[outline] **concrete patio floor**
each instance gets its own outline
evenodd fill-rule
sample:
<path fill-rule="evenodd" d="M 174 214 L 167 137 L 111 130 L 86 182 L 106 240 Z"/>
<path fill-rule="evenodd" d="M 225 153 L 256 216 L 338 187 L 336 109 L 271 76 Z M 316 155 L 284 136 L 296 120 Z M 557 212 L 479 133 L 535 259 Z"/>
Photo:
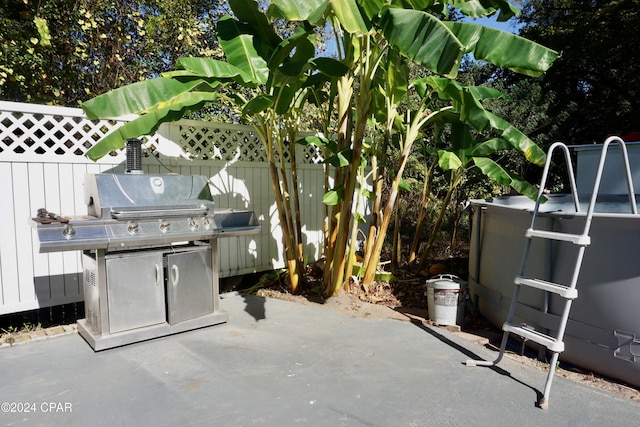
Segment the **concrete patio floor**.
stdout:
<path fill-rule="evenodd" d="M 2 372 L 0 387 L 0 425 L 139 426 L 320 426 L 543 426 L 640 426 L 640 404 L 559 377 L 554 379 L 548 412 L 536 407 L 537 398 L 544 385 L 545 373 L 505 358 L 498 368 L 465 367 L 466 358 L 494 358 L 496 353 L 441 329 L 399 320 L 354 318 L 319 305 L 304 305 L 275 299 L 229 294 L 222 299 L 221 307 L 230 313 L 229 323 L 95 353 L 77 333 L 0 349 Z"/>

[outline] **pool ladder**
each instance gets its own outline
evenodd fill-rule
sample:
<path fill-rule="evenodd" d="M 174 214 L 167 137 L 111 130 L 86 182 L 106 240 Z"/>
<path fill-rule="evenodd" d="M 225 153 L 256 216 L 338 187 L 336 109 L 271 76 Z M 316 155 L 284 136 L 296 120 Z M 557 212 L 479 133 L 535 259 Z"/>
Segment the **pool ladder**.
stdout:
<path fill-rule="evenodd" d="M 577 213 L 581 212 L 572 164 L 568 148 L 564 143 L 556 142 L 549 149 L 532 218 L 531 226 L 525 232 L 526 241 L 524 253 L 519 273 L 514 280 L 514 293 L 508 316 L 502 327 L 503 335 L 498 357 L 493 361 L 466 360 L 466 366 L 495 366 L 502 360 L 510 333 L 542 345 L 552 352 L 548 373 L 543 393 L 538 402 L 540 408 L 547 409 L 551 385 L 559 355 L 564 349 L 564 335 L 570 312 L 572 301 L 579 296 L 576 287 L 586 247 L 591 243 L 589 233 L 609 144 L 613 142 L 619 143 L 626 174 L 627 186 L 632 213 L 637 214 L 635 195 L 626 147 L 622 139 L 616 136 L 607 138 L 604 143 L 586 216 L 584 228 L 582 234 L 573 234 L 537 229 L 536 224 L 540 205 L 544 199 L 544 191 L 554 150 L 559 148 L 564 152 L 574 205 Z M 534 238 L 558 241 L 578 245 L 578 252 L 571 282 L 565 285 L 535 278 L 526 277 L 524 273 L 527 265 L 531 244 Z M 565 300 L 556 335 L 547 335 L 534 329 L 525 323 L 518 324 L 513 322 L 521 286 L 539 289 L 552 294 L 556 294 Z"/>

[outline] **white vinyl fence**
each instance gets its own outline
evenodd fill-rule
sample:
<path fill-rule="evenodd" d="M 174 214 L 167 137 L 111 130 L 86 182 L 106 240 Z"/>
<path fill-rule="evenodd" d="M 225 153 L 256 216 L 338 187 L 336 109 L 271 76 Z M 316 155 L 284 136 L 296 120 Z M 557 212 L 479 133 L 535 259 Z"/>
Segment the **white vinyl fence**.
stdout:
<path fill-rule="evenodd" d="M 86 173 L 124 172 L 124 152 L 93 162 L 83 156 L 91 146 L 111 130 L 123 124 L 127 119 L 88 121 L 80 109 L 47 106 L 0 101 L 0 256 L 0 315 L 39 308 L 82 301 L 81 262 L 80 252 L 37 253 L 37 238 L 28 221 L 41 208 L 64 215 L 86 215 L 86 205 L 83 194 L 83 180 Z M 284 267 L 282 239 L 264 147 L 250 127 L 210 122 L 183 120 L 162 126 L 156 135 L 146 140 L 146 152 L 154 153 L 143 158 L 144 173 L 171 173 L 204 175 L 209 177 L 216 206 L 222 208 L 250 209 L 255 212 L 262 227 L 261 234 L 219 239 L 220 278 Z M 318 152 L 312 147 L 298 146 L 296 154 L 299 161 L 300 189 L 305 240 L 305 253 L 309 260 L 318 259 L 322 249 L 323 210 L 321 201 L 323 193 L 323 167 Z"/>

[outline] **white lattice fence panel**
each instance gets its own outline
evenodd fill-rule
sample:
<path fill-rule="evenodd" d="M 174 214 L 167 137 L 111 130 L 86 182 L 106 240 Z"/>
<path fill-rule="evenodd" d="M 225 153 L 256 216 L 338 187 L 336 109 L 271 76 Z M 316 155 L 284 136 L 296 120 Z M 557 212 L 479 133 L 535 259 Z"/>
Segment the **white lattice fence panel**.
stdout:
<path fill-rule="evenodd" d="M 179 144 L 182 151 L 182 156 L 194 160 L 213 160 L 259 162 L 269 162 L 265 146 L 251 126 L 233 125 L 212 122 L 185 120 L 179 122 L 169 124 L 169 134 L 168 139 Z M 296 158 L 299 163 L 316 164 L 322 163 L 323 159 L 320 150 L 314 146 L 308 146 L 296 145 Z M 290 163 L 291 157 L 288 145 L 284 150 L 285 163 Z M 279 161 L 277 155 L 275 161 Z"/>
<path fill-rule="evenodd" d="M 127 118 L 115 120 L 87 120 L 82 110 L 62 107 L 54 107 L 31 104 L 4 102 L 0 101 L 0 158 L 7 161 L 11 160 L 20 161 L 31 160 L 46 161 L 75 162 L 86 163 L 85 154 L 92 146 L 110 132 L 126 123 Z M 115 154 L 104 162 L 116 161 L 120 160 L 121 155 Z"/>
<path fill-rule="evenodd" d="M 86 162 L 85 153 L 106 135 L 136 116 L 131 116 L 110 120 L 87 120 L 82 110 L 63 107 L 55 107 L 0 101 L 0 158 L 7 160 L 23 161 L 32 159 L 40 161 Z M 251 126 L 189 120 L 183 120 L 168 124 L 169 132 L 167 139 L 158 134 L 144 137 L 147 148 L 159 148 L 161 143 L 176 143 L 182 156 L 191 160 L 209 160 L 267 162 L 267 155 L 264 145 Z M 297 160 L 302 163 L 316 164 L 322 162 L 321 151 L 315 147 L 296 145 Z M 122 161 L 124 157 L 122 150 L 109 156 L 101 162 Z M 290 162 L 290 154 L 287 147 L 284 153 L 286 163 Z"/>
<path fill-rule="evenodd" d="M 210 125 L 206 123 L 185 121 L 185 123 L 172 124 L 176 128 L 172 131 L 176 133 L 179 138 L 175 139 L 180 145 L 186 158 L 201 160 L 216 160 L 231 161 L 235 160 L 261 162 L 267 162 L 267 157 L 264 145 L 250 126 L 228 126 L 212 123 Z"/>

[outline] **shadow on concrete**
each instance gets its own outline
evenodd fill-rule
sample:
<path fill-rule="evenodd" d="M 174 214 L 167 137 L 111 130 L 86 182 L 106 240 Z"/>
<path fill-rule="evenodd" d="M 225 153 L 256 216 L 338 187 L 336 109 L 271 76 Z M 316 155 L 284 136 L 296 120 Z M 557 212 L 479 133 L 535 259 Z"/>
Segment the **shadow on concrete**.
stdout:
<path fill-rule="evenodd" d="M 419 319 L 411 319 L 411 323 L 447 345 L 453 348 L 470 359 L 478 361 L 484 359 L 475 353 L 451 340 L 443 335 L 440 334 L 435 330 L 426 326 Z M 510 378 L 517 383 L 531 389 L 536 394 L 535 407 L 539 406 L 538 403 L 543 396 L 542 392 L 528 384 L 525 383 L 515 378 L 507 371 L 497 366 L 491 366 L 487 367 L 479 366 L 475 368 L 486 369 L 490 369 L 499 374 Z M 465 361 L 460 363 L 465 364 Z"/>
<path fill-rule="evenodd" d="M 265 298 L 252 295 L 244 294 L 240 294 L 245 302 L 245 311 L 253 317 L 257 321 L 264 320 L 266 319 Z"/>

